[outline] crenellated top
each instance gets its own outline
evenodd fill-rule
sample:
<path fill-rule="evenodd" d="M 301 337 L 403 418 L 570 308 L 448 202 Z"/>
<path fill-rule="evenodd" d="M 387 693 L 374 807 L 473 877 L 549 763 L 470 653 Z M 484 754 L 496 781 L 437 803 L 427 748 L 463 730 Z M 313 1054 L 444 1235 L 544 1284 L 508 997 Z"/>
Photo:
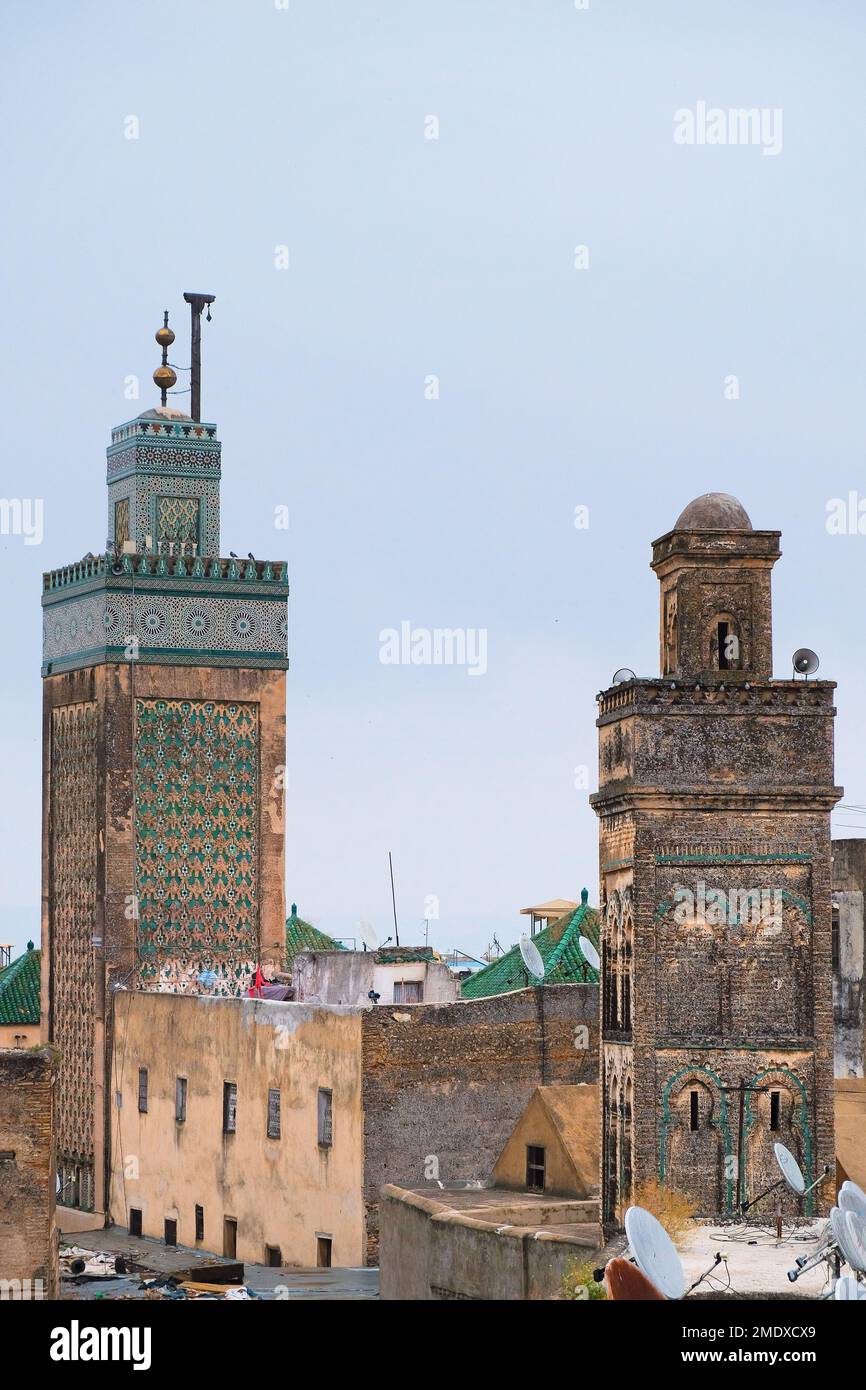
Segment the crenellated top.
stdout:
<path fill-rule="evenodd" d="M 196 422 L 186 417 L 164 418 L 153 413 L 141 415 L 112 429 L 112 444 L 119 444 L 136 437 L 159 438 L 168 438 L 178 441 L 190 441 L 216 439 L 217 427 L 215 423 Z"/>
<path fill-rule="evenodd" d="M 240 583 L 249 582 L 285 586 L 287 582 L 287 565 L 285 561 L 264 561 L 236 558 L 215 558 L 206 556 L 138 554 L 127 553 L 116 557 L 112 554 L 90 555 L 74 564 L 43 573 L 43 589 L 45 593 L 73 588 L 97 579 L 120 580 L 126 577 L 177 578 L 202 579 Z"/>
<path fill-rule="evenodd" d="M 598 693 L 599 723 L 633 714 L 647 714 L 678 709 L 684 712 L 701 709 L 711 709 L 716 712 L 734 712 L 761 711 L 765 713 L 816 710 L 831 714 L 836 682 L 812 680 L 747 681 L 733 684 L 696 682 L 694 678 L 680 681 L 656 678 L 636 678 Z"/>

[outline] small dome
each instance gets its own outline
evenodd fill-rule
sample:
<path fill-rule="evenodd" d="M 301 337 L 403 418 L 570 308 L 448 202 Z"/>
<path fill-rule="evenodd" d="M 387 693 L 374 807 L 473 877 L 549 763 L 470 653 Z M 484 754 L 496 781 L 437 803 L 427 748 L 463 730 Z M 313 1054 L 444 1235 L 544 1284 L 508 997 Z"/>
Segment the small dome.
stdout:
<path fill-rule="evenodd" d="M 143 412 L 136 418 L 141 420 L 152 419 L 161 419 L 166 420 L 170 419 L 189 420 L 190 416 L 179 410 L 173 407 L 160 405 L 147 410 Z"/>
<path fill-rule="evenodd" d="M 734 497 L 729 494 L 715 492 L 702 495 L 690 502 L 680 515 L 675 524 L 673 530 L 702 530 L 751 531 L 753 527 L 749 517 L 741 503 Z"/>

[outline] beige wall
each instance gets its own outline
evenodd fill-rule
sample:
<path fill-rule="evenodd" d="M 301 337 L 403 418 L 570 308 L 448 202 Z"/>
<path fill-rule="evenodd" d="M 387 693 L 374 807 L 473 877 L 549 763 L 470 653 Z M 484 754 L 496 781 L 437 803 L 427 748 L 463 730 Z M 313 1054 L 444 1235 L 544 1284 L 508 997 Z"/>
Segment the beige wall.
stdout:
<path fill-rule="evenodd" d="M 41 1029 L 39 1024 L 17 1023 L 19 1024 L 0 1025 L 0 1049 L 32 1048 L 41 1045 Z"/>
<path fill-rule="evenodd" d="M 130 992 L 116 996 L 112 1092 L 121 1091 L 122 1107 L 112 1106 L 111 1219 L 128 1227 L 130 1206 L 142 1210 L 142 1234 L 163 1238 L 165 1218 L 177 1220 L 178 1243 L 222 1253 L 224 1217 L 237 1219 L 237 1258 L 263 1264 L 266 1245 L 279 1246 L 284 1264 L 315 1266 L 318 1234 L 332 1237 L 332 1264 L 355 1267 L 364 1264 L 363 1135 L 361 1100 L 361 1011 L 304 1004 Z M 317 1144 L 317 1094 L 320 1087 L 333 1091 L 333 1146 L 326 1150 Z M 237 1083 L 236 1134 L 223 1135 L 223 1082 Z M 281 1090 L 281 1138 L 267 1137 L 268 1089 Z M 187 1119 L 179 1124 L 175 1118 L 176 1077 L 187 1077 Z M 138 1068 L 148 1068 L 148 1111 L 138 1112 Z M 195 1204 L 204 1207 L 204 1241 L 195 1241 Z"/>

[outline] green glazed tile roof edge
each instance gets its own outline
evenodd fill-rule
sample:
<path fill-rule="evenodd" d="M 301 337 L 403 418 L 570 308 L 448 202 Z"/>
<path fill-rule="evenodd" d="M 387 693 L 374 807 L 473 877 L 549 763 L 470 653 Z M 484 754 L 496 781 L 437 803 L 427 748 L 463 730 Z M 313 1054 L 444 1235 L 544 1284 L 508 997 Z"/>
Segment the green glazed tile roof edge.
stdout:
<path fill-rule="evenodd" d="M 544 984 L 598 983 L 598 973 L 585 962 L 579 944 L 579 937 L 584 934 L 597 948 L 599 937 L 598 912 L 583 901 L 574 912 L 558 919 L 533 938 L 545 964 Z M 517 945 L 463 983 L 460 998 L 469 999 L 516 991 L 527 987 L 527 977 Z"/>
<path fill-rule="evenodd" d="M 0 972 L 0 1024 L 9 1025 L 21 1024 L 36 1025 L 40 1024 L 40 994 L 41 952 L 31 946 L 25 953 Z"/>

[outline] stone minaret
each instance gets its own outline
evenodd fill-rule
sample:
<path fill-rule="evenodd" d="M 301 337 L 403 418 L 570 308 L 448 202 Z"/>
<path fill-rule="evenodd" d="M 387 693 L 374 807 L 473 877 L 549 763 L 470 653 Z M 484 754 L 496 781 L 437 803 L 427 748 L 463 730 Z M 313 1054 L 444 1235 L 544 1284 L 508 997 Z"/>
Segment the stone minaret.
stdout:
<path fill-rule="evenodd" d="M 163 404 L 114 429 L 108 453 L 108 549 L 43 576 L 43 1018 L 61 1055 L 57 1115 L 58 1170 L 63 1204 L 98 1212 L 104 1210 L 109 1100 L 114 1091 L 108 1049 L 112 997 L 117 988 L 237 995 L 246 989 L 259 963 L 265 972 L 281 966 L 284 930 L 284 786 L 287 563 L 220 558 L 220 446 L 215 427 Z M 175 379 L 165 354 L 173 335 L 166 325 L 157 335 L 164 362 L 154 375 L 163 392 Z"/>
<path fill-rule="evenodd" d="M 599 791 L 591 799 L 599 818 L 602 919 L 602 1184 L 604 1221 L 619 1222 L 638 1185 L 653 1179 L 693 1195 L 704 1213 L 731 1213 L 779 1176 L 773 1157 L 775 1141 L 792 1149 L 810 1181 L 834 1161 L 830 853 L 830 811 L 843 792 L 833 784 L 833 681 L 772 678 L 771 570 L 779 555 L 779 531 L 755 531 L 737 500 L 711 493 L 689 504 L 671 531 L 654 542 L 652 566 L 661 583 L 661 677 L 620 683 L 599 695 Z M 821 1189 L 801 1201 L 787 1193 L 786 1210 L 808 1213 L 825 1208 Z"/>

